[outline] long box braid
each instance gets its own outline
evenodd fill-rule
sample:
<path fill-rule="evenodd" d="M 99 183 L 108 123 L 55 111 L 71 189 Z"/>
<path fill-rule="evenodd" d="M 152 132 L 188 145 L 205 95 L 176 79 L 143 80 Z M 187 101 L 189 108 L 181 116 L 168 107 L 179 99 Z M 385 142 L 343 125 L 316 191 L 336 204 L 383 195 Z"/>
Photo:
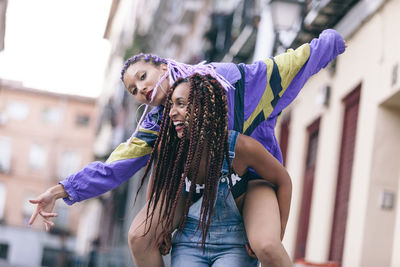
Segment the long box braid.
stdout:
<path fill-rule="evenodd" d="M 167 97 L 159 134 L 154 145 L 154 149 L 149 159 L 138 190 L 140 191 L 151 168 L 152 163 L 156 161 L 153 171 L 154 178 L 151 186 L 151 193 L 147 210 L 146 227 L 145 235 L 147 234 L 152 224 L 156 205 L 161 205 L 157 227 L 161 226 L 163 231 L 157 238 L 158 245 L 170 235 L 178 199 L 182 193 L 185 183 L 185 178 L 190 176 L 191 184 L 185 205 L 184 214 L 178 229 L 182 230 L 186 222 L 193 195 L 195 190 L 195 186 L 204 149 L 207 149 L 205 186 L 203 194 L 198 230 L 201 229 L 202 237 L 202 246 L 205 250 L 205 242 L 213 213 L 219 179 L 224 158 L 228 159 L 229 172 L 228 181 L 232 185 L 231 177 L 232 169 L 229 156 L 227 116 L 227 99 L 225 90 L 217 80 L 210 75 L 195 74 L 187 78 L 176 81 L 169 91 Z M 187 126 L 191 120 L 191 129 L 184 127 L 183 137 L 179 140 L 172 121 L 168 115 L 171 108 L 170 102 L 173 92 L 178 85 L 185 82 L 189 83 L 190 87 L 185 125 Z"/>

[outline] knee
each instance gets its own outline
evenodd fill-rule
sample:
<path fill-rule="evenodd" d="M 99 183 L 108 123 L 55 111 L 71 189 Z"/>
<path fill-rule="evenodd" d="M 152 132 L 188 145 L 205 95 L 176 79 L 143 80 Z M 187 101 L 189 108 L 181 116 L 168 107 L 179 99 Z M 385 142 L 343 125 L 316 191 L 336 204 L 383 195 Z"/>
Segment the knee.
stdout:
<path fill-rule="evenodd" d="M 279 266 L 280 261 L 281 257 L 282 259 L 283 247 L 280 241 L 271 241 L 268 240 L 254 244 L 253 250 L 257 257 L 260 261 L 262 264 L 262 266 Z"/>
<path fill-rule="evenodd" d="M 149 242 L 146 237 L 148 236 L 143 234 L 145 233 L 144 232 L 139 230 L 137 227 L 133 227 L 133 225 L 129 228 L 128 235 L 128 243 L 133 255 L 142 255 L 146 250 L 149 244 Z"/>

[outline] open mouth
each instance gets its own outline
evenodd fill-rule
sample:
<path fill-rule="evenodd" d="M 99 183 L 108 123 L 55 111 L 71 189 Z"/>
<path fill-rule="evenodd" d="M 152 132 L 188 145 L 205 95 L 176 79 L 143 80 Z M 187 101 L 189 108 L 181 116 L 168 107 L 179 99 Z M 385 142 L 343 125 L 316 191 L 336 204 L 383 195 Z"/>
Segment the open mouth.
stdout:
<path fill-rule="evenodd" d="M 184 122 L 182 121 L 174 121 L 173 123 L 177 132 L 181 131 L 182 129 L 183 131 L 184 126 Z"/>
<path fill-rule="evenodd" d="M 146 99 L 149 103 L 151 101 L 151 97 L 152 97 L 153 90 L 150 90 L 150 91 L 146 93 Z"/>

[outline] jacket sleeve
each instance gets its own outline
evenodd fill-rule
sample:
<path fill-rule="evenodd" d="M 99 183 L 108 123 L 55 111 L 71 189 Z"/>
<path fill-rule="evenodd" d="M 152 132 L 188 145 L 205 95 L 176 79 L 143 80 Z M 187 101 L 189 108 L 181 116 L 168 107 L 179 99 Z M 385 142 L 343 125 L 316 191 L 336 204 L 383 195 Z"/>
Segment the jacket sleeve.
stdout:
<path fill-rule="evenodd" d="M 69 176 L 60 182 L 64 187 L 69 196 L 63 199 L 69 206 L 77 202 L 100 195 L 116 187 L 134 175 L 139 170 L 145 166 L 152 151 L 154 143 L 157 137 L 163 109 L 160 107 L 155 107 L 148 115 L 141 125 L 138 131 L 129 144 L 123 143 L 118 146 L 111 154 L 106 162 L 95 161 L 87 165 L 80 171 Z"/>
<path fill-rule="evenodd" d="M 281 85 L 282 89 L 279 93 L 279 98 L 271 116 L 276 116 L 286 107 L 292 102 L 309 78 L 324 68 L 340 54 L 345 51 L 345 44 L 343 39 L 339 33 L 332 29 L 327 29 L 322 32 L 319 37 L 312 40 L 309 44 L 305 44 L 295 51 L 291 50 L 287 53 L 274 58 L 277 67 L 281 78 Z M 295 66 L 297 62 L 302 61 L 301 58 L 307 59 L 303 65 Z M 306 57 L 307 49 L 309 54 L 308 58 Z"/>
<path fill-rule="evenodd" d="M 245 82 L 243 102 L 243 110 L 244 118 L 243 133 L 249 135 L 263 122 L 269 119 L 274 124 L 274 119 L 286 107 L 292 102 L 309 78 L 323 68 L 345 50 L 344 40 L 335 30 L 329 29 L 323 31 L 318 38 L 313 39 L 310 43 L 303 44 L 295 50 L 289 49 L 287 52 L 263 61 L 259 61 L 249 65 L 240 64 L 244 67 L 245 77 Z M 235 110 L 240 102 L 235 100 Z M 274 127 L 274 125 L 269 126 Z"/>

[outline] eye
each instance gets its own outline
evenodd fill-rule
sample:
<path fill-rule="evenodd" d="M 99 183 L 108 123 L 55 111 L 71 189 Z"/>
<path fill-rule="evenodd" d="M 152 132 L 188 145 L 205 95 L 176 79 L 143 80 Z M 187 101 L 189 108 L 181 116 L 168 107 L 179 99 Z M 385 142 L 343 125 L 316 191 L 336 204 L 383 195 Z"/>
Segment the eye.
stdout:
<path fill-rule="evenodd" d="M 137 93 L 137 88 L 136 87 L 134 88 L 130 91 L 129 91 L 131 94 L 135 96 Z"/>
<path fill-rule="evenodd" d="M 181 107 L 185 107 L 186 104 L 185 103 L 180 101 L 179 103 L 178 101 L 178 106 Z"/>
<path fill-rule="evenodd" d="M 146 72 L 145 72 L 140 76 L 140 80 L 144 80 L 146 77 Z"/>

